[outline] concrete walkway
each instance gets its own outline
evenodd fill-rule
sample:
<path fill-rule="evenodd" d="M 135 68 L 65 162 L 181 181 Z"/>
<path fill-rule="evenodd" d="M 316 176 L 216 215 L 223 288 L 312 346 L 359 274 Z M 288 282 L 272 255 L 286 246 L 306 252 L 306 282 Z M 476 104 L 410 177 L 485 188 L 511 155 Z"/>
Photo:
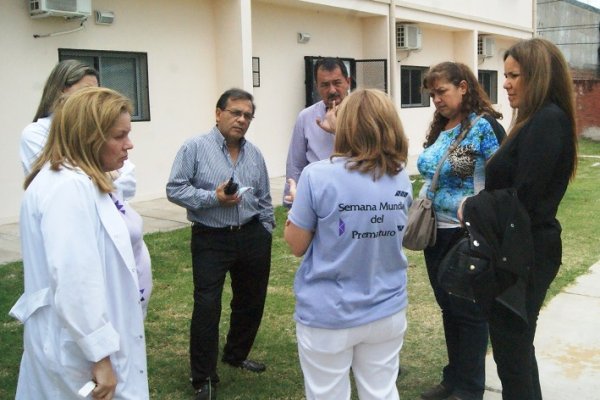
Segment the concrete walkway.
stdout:
<path fill-rule="evenodd" d="M 600 400 L 600 260 L 590 268 L 588 273 L 579 277 L 576 282 L 557 295 L 543 308 L 539 318 L 535 344 L 542 391 L 544 400 Z M 501 399 L 501 385 L 496 373 L 496 366 L 490 353 L 486 361 L 486 392 L 483 400 L 492 400 Z"/>
<path fill-rule="evenodd" d="M 600 400 L 600 261 L 592 266 L 587 274 L 580 276 L 574 284 L 568 287 L 552 299 L 543 309 L 540 315 L 535 343 L 536 347 L 544 400 Z M 163 198 L 149 201 L 132 202 L 132 206 L 144 217 L 144 232 L 167 231 L 189 226 L 184 209 L 173 204 Z M 0 265 L 8 262 L 21 260 L 18 224 L 0 225 Z M 487 358 L 487 388 L 484 400 L 501 400 L 501 387 L 491 353 Z M 272 197 L 274 204 L 281 204 L 284 177 L 271 178 Z"/>

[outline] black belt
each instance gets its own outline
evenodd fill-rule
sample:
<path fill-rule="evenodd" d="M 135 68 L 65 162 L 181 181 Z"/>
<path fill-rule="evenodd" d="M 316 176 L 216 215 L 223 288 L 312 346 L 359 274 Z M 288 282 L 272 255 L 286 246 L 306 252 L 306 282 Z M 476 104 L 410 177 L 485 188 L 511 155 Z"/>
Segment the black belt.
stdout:
<path fill-rule="evenodd" d="M 254 218 L 249 221 L 243 224 L 239 225 L 230 225 L 223 227 L 212 227 L 202 224 L 198 222 L 192 222 L 192 233 L 211 232 L 233 232 L 240 231 L 254 224 L 259 222 L 259 218 Z"/>

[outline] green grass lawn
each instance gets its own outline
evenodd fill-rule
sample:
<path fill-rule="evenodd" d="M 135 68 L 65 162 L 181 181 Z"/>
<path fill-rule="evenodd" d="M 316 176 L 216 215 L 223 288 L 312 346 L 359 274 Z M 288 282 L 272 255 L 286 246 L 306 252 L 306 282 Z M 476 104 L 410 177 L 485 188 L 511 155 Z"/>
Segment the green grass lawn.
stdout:
<path fill-rule="evenodd" d="M 188 349 L 189 321 L 192 310 L 192 275 L 189 248 L 189 229 L 183 229 L 171 232 L 146 235 L 146 242 L 152 256 L 154 279 L 154 290 L 146 323 L 151 399 L 193 399 L 188 377 Z M 302 377 L 296 350 L 293 315 L 294 301 L 292 283 L 299 260 L 290 254 L 281 236 L 286 211 L 280 207 L 276 209 L 278 226 L 274 234 L 271 277 L 264 318 L 253 350 L 250 357 L 268 363 L 267 373 L 257 375 L 219 364 L 219 399 L 304 399 Z M 441 369 L 446 359 L 440 315 L 428 282 L 421 253 L 409 251 L 409 324 L 401 357 L 402 373 L 397 382 L 402 399 L 416 399 L 420 391 L 440 380 Z M 577 178 L 570 186 L 559 211 L 559 219 L 563 226 L 563 266 L 551 288 L 549 297 L 553 296 L 600 259 L 598 236 L 600 228 L 600 164 L 600 159 L 581 158 Z M 0 399 L 14 398 L 20 356 L 22 351 L 22 327 L 6 314 L 22 290 L 22 263 L 11 263 L 0 267 L 0 369 Z M 228 311 L 231 294 L 227 283 L 223 301 L 224 311 L 221 321 L 221 344 L 228 329 Z M 580 143 L 580 154 L 600 155 L 600 144 L 583 139 Z"/>

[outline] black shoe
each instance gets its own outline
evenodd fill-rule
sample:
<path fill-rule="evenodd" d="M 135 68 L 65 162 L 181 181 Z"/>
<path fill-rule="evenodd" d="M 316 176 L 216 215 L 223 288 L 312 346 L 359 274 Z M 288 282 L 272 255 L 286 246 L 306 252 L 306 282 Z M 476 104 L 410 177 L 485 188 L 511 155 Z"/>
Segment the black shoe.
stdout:
<path fill-rule="evenodd" d="M 239 363 L 232 362 L 224 359 L 222 361 L 234 367 L 235 367 L 247 370 L 251 372 L 258 373 L 264 372 L 266 369 L 266 365 L 262 363 L 255 361 L 247 359 Z"/>
<path fill-rule="evenodd" d="M 444 385 L 440 383 L 420 394 L 422 400 L 444 400 L 452 394 L 452 390 L 448 389 Z"/>
<path fill-rule="evenodd" d="M 216 390 L 215 386 L 207 382 L 198 389 L 196 389 L 195 393 L 196 395 L 195 400 L 214 400 L 217 398 L 216 395 Z"/>

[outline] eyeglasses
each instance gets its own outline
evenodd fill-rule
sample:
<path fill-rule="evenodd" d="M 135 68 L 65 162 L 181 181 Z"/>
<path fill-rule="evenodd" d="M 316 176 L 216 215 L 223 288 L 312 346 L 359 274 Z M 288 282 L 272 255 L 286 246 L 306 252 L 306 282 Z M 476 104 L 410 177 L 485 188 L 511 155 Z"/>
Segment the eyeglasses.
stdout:
<path fill-rule="evenodd" d="M 240 110 L 234 110 L 227 109 L 223 110 L 228 112 L 237 119 L 243 116 L 246 120 L 250 121 L 254 119 L 254 115 L 251 113 L 247 112 L 243 112 Z"/>

